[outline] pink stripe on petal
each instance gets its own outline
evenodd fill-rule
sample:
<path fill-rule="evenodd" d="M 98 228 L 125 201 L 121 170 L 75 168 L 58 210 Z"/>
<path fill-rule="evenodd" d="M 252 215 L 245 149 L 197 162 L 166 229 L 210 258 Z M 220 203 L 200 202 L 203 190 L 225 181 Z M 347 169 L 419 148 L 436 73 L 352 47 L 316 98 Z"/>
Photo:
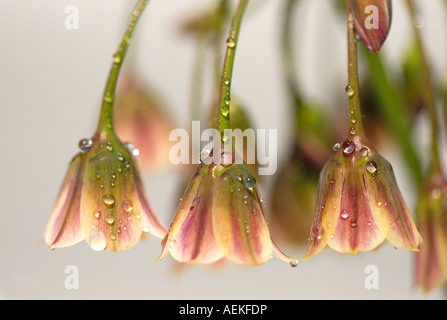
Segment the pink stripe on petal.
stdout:
<path fill-rule="evenodd" d="M 82 174 L 82 154 L 78 154 L 73 158 L 71 162 L 60 191 L 50 216 L 44 235 L 45 242 L 52 248 L 69 246 L 79 242 L 83 239 L 82 233 L 80 227 L 80 192 L 82 181 L 80 177 Z"/>
<path fill-rule="evenodd" d="M 340 211 L 340 217 L 335 231 L 333 235 L 333 239 L 329 242 L 329 246 L 336 251 L 354 254 L 374 249 L 384 241 L 384 237 L 377 227 L 374 221 L 369 202 L 363 182 L 362 170 L 355 167 L 350 167 L 346 171 L 341 198 Z"/>

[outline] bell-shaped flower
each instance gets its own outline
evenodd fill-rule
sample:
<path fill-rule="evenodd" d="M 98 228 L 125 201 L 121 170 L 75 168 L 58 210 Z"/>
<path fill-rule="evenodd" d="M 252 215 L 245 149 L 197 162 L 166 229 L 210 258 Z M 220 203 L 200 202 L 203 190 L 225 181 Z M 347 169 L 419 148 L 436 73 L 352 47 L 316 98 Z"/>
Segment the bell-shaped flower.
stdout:
<path fill-rule="evenodd" d="M 367 50 L 376 54 L 379 52 L 389 33 L 392 17 L 392 9 L 391 0 L 350 0 L 354 22 L 356 32 L 366 47 Z"/>
<path fill-rule="evenodd" d="M 364 135 L 353 135 L 342 143 L 334 145 L 334 151 L 332 156 L 321 171 L 315 213 L 308 245 L 304 258 L 310 257 L 320 252 L 327 246 L 339 252 L 355 254 L 366 251 L 373 250 L 387 240 L 396 247 L 417 251 L 421 238 L 410 213 L 398 187 L 393 170 L 389 162 L 380 155 Z"/>
<path fill-rule="evenodd" d="M 426 292 L 436 289 L 445 283 L 447 279 L 447 182 L 442 173 L 438 172 L 432 174 L 422 187 L 421 186 L 417 207 L 417 225 L 424 240 L 420 247 L 420 251 L 416 253 L 415 282 L 419 286 Z"/>
<path fill-rule="evenodd" d="M 189 263 L 211 264 L 225 258 L 235 263 L 250 265 L 259 265 L 269 260 L 273 253 L 293 266 L 297 265 L 297 260 L 289 257 L 282 253 L 272 241 L 264 211 L 264 207 L 254 178 L 240 157 L 225 152 L 220 157 L 221 161 L 210 162 L 211 153 L 200 165 L 191 179 L 178 208 L 169 230 L 162 242 L 163 249 L 158 261 L 170 254 L 177 261 Z"/>
<path fill-rule="evenodd" d="M 93 138 L 81 140 L 80 145 L 82 152 L 75 156 L 71 163 L 46 228 L 44 239 L 49 246 L 50 250 L 60 247 L 70 246 L 79 242 L 84 239 L 95 250 L 121 251 L 133 247 L 139 240 L 144 230 L 161 238 L 167 233 L 154 213 L 146 197 L 143 185 L 131 149 L 120 142 L 116 135 L 109 131 L 95 134 Z"/>

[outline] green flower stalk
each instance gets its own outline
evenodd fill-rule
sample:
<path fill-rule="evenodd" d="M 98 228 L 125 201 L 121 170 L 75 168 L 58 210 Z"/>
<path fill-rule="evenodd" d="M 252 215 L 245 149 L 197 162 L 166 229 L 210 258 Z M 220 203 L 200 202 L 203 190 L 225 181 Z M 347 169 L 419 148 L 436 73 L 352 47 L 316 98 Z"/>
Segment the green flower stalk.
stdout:
<path fill-rule="evenodd" d="M 121 251 L 132 247 L 140 240 L 143 230 L 161 238 L 167 233 L 153 211 L 146 197 L 143 185 L 135 161 L 136 150 L 131 144 L 123 144 L 115 133 L 113 126 L 113 110 L 115 89 L 119 73 L 136 24 L 148 1 L 140 0 L 137 4 L 118 50 L 114 56 L 113 63 L 106 86 L 103 98 L 97 130 L 91 139 L 80 140 L 79 147 L 82 151 L 73 158 L 45 230 L 44 238 L 50 249 L 69 246 L 79 242 L 84 239 L 95 250 Z"/>
<path fill-rule="evenodd" d="M 440 118 L 437 113 L 434 87 L 432 83 L 430 68 L 427 61 L 419 30 L 415 27 L 414 32 L 416 42 L 415 51 L 420 69 L 421 83 L 420 98 L 425 111 L 428 113 L 432 132 L 431 157 L 427 175 L 419 191 L 417 206 L 417 225 L 424 239 L 415 258 L 415 283 L 426 292 L 436 289 L 447 282 L 447 181 L 445 177 L 441 163 L 441 157 L 439 151 L 439 137 L 440 131 L 438 122 Z M 412 1 L 407 0 L 407 5 L 409 12 L 411 18 L 415 17 L 415 10 Z"/>
<path fill-rule="evenodd" d="M 281 259 L 289 263 L 293 266 L 297 266 L 297 260 L 287 256 L 280 251 L 271 238 L 264 211 L 264 207 L 257 187 L 255 179 L 242 159 L 234 150 L 219 149 L 215 147 L 209 155 L 202 162 L 192 177 L 179 205 L 168 232 L 162 242 L 162 251 L 157 263 L 169 254 L 177 261 L 194 264 L 210 264 L 226 259 L 235 263 L 249 265 L 260 265 L 269 260 L 274 252 Z M 225 130 L 230 128 L 229 116 L 230 112 L 230 88 L 234 58 L 243 14 L 248 3 L 248 0 L 241 0 L 233 17 L 226 52 L 221 80 L 219 104 L 219 111 L 217 117 L 217 127 L 223 143 L 229 139 Z M 217 156 L 220 161 L 209 161 Z"/>
<path fill-rule="evenodd" d="M 349 98 L 349 131 L 346 140 L 341 144 L 334 145 L 334 153 L 320 173 L 319 188 L 316 208 L 307 250 L 303 258 L 308 258 L 320 252 L 327 246 L 339 252 L 355 254 L 377 248 L 385 239 L 397 247 L 417 251 L 420 240 L 420 236 L 410 213 L 400 192 L 391 166 L 376 150 L 366 136 L 362 123 L 362 113 L 360 105 L 357 63 L 357 43 L 354 26 L 354 21 L 349 0 L 347 0 L 348 74 L 348 84 L 346 91 Z"/>

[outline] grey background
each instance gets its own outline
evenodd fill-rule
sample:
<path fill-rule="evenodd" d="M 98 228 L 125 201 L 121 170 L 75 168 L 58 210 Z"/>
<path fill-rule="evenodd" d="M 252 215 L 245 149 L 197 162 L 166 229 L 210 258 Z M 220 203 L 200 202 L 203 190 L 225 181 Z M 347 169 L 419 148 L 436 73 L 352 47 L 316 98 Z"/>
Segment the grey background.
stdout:
<path fill-rule="evenodd" d="M 194 266 L 181 268 L 169 257 L 157 264 L 153 263 L 160 253 L 160 241 L 154 238 L 141 242 L 130 250 L 118 253 L 94 252 L 85 242 L 51 252 L 40 241 L 70 158 L 77 152 L 77 143 L 82 138 L 91 136 L 96 124 L 101 97 L 112 59 L 135 1 L 115 0 L 10 1 L 0 0 L 0 144 L 2 149 L 0 159 L 0 298 L 7 299 L 361 299 L 444 299 L 442 289 L 425 296 L 412 284 L 414 253 L 385 244 L 378 250 L 353 256 L 336 253 L 329 249 L 293 268 L 275 258 L 260 267 L 248 267 L 227 263 L 219 267 Z M 280 71 L 278 45 L 281 0 L 252 0 L 242 27 L 235 65 L 233 90 L 247 105 L 256 128 L 278 128 L 278 161 L 280 165 L 286 158 L 291 128 L 288 106 Z M 142 76 L 159 90 L 178 126 L 189 128 L 188 115 L 191 67 L 194 51 L 194 40 L 179 33 L 180 21 L 199 10 L 207 8 L 211 1 L 199 0 L 151 0 L 138 26 L 129 54 L 133 55 Z M 303 0 L 296 14 L 297 58 L 300 85 L 308 99 L 313 99 L 331 108 L 337 107 L 333 102 L 344 98 L 344 88 L 346 84 L 345 27 L 336 17 L 329 0 Z M 426 23 L 422 30 L 429 55 L 436 67 L 434 76 L 439 79 L 446 70 L 446 12 L 444 4 L 438 0 L 425 0 L 422 15 Z M 177 170 L 145 174 L 144 181 L 149 199 L 165 224 L 169 224 L 179 196 L 178 192 L 181 176 Z M 391 67 L 400 61 L 410 26 L 402 0 L 393 0 L 394 12 L 392 30 L 382 51 Z M 393 163 L 399 183 L 410 207 L 414 208 L 415 194 L 400 158 L 390 147 L 379 151 Z M 71 4 L 78 6 L 80 22 L 79 30 L 65 30 L 65 7 Z M 64 285 L 67 265 L 76 265 L 79 271 L 79 290 L 67 290 Z M 367 265 L 376 265 L 379 271 L 379 290 L 367 290 L 364 286 Z M 423 154 L 429 140 L 425 119 L 421 119 L 414 132 Z M 301 258 L 305 248 L 277 242 L 286 254 Z M 272 177 L 268 177 L 260 187 L 267 200 Z"/>

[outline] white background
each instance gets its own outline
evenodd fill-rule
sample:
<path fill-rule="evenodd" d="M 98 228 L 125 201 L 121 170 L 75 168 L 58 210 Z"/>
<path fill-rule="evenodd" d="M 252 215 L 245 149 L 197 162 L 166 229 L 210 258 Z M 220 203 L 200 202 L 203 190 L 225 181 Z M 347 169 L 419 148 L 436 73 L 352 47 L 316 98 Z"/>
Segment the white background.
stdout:
<path fill-rule="evenodd" d="M 414 253 L 385 244 L 376 251 L 353 256 L 336 253 L 328 249 L 294 268 L 275 258 L 261 266 L 254 267 L 226 264 L 218 268 L 197 265 L 179 269 L 170 257 L 157 264 L 153 263 L 160 253 L 160 241 L 154 238 L 141 242 L 130 250 L 118 253 L 93 251 L 85 242 L 50 252 L 40 241 L 70 158 L 77 152 L 77 142 L 82 138 L 92 136 L 97 119 L 101 97 L 112 59 L 135 1 L 115 0 L 10 1 L 0 0 L 0 237 L 0 298 L 12 299 L 429 299 L 445 298 L 441 289 L 425 296 L 412 284 Z M 278 129 L 278 164 L 286 159 L 291 127 L 288 102 L 281 75 L 278 52 L 281 0 L 252 0 L 243 23 L 236 59 L 232 90 L 246 103 L 255 127 Z M 188 128 L 188 115 L 191 68 L 194 51 L 194 39 L 180 34 L 180 22 L 213 3 L 208 0 L 151 0 L 139 24 L 129 53 L 135 56 L 141 75 L 159 90 L 178 125 Z M 330 0 L 303 0 L 296 14 L 296 46 L 299 83 L 308 99 L 314 99 L 330 108 L 339 107 L 346 84 L 345 26 L 334 10 Z M 426 21 L 422 30 L 429 55 L 435 67 L 435 77 L 439 78 L 446 69 L 446 5 L 439 0 L 425 0 L 422 15 Z M 149 199 L 165 224 L 169 225 L 179 196 L 178 191 L 181 179 L 177 171 L 145 174 L 144 181 Z M 391 31 L 382 51 L 391 66 L 400 62 L 411 26 L 403 0 L 393 0 L 393 22 Z M 400 185 L 410 207 L 414 208 L 415 194 L 401 160 L 390 150 L 385 149 L 380 152 L 392 162 Z M 379 269 L 379 290 L 368 290 L 364 288 L 365 267 L 373 264 Z M 64 25 L 66 6 L 72 4 L 79 8 L 79 30 L 67 30 Z M 76 265 L 79 271 L 79 290 L 67 290 L 64 285 L 66 265 Z M 283 251 L 292 256 L 302 257 L 306 249 L 277 242 Z M 422 124 L 415 137 L 423 146 L 429 137 Z M 264 198 L 268 199 L 270 177 L 260 186 Z"/>

